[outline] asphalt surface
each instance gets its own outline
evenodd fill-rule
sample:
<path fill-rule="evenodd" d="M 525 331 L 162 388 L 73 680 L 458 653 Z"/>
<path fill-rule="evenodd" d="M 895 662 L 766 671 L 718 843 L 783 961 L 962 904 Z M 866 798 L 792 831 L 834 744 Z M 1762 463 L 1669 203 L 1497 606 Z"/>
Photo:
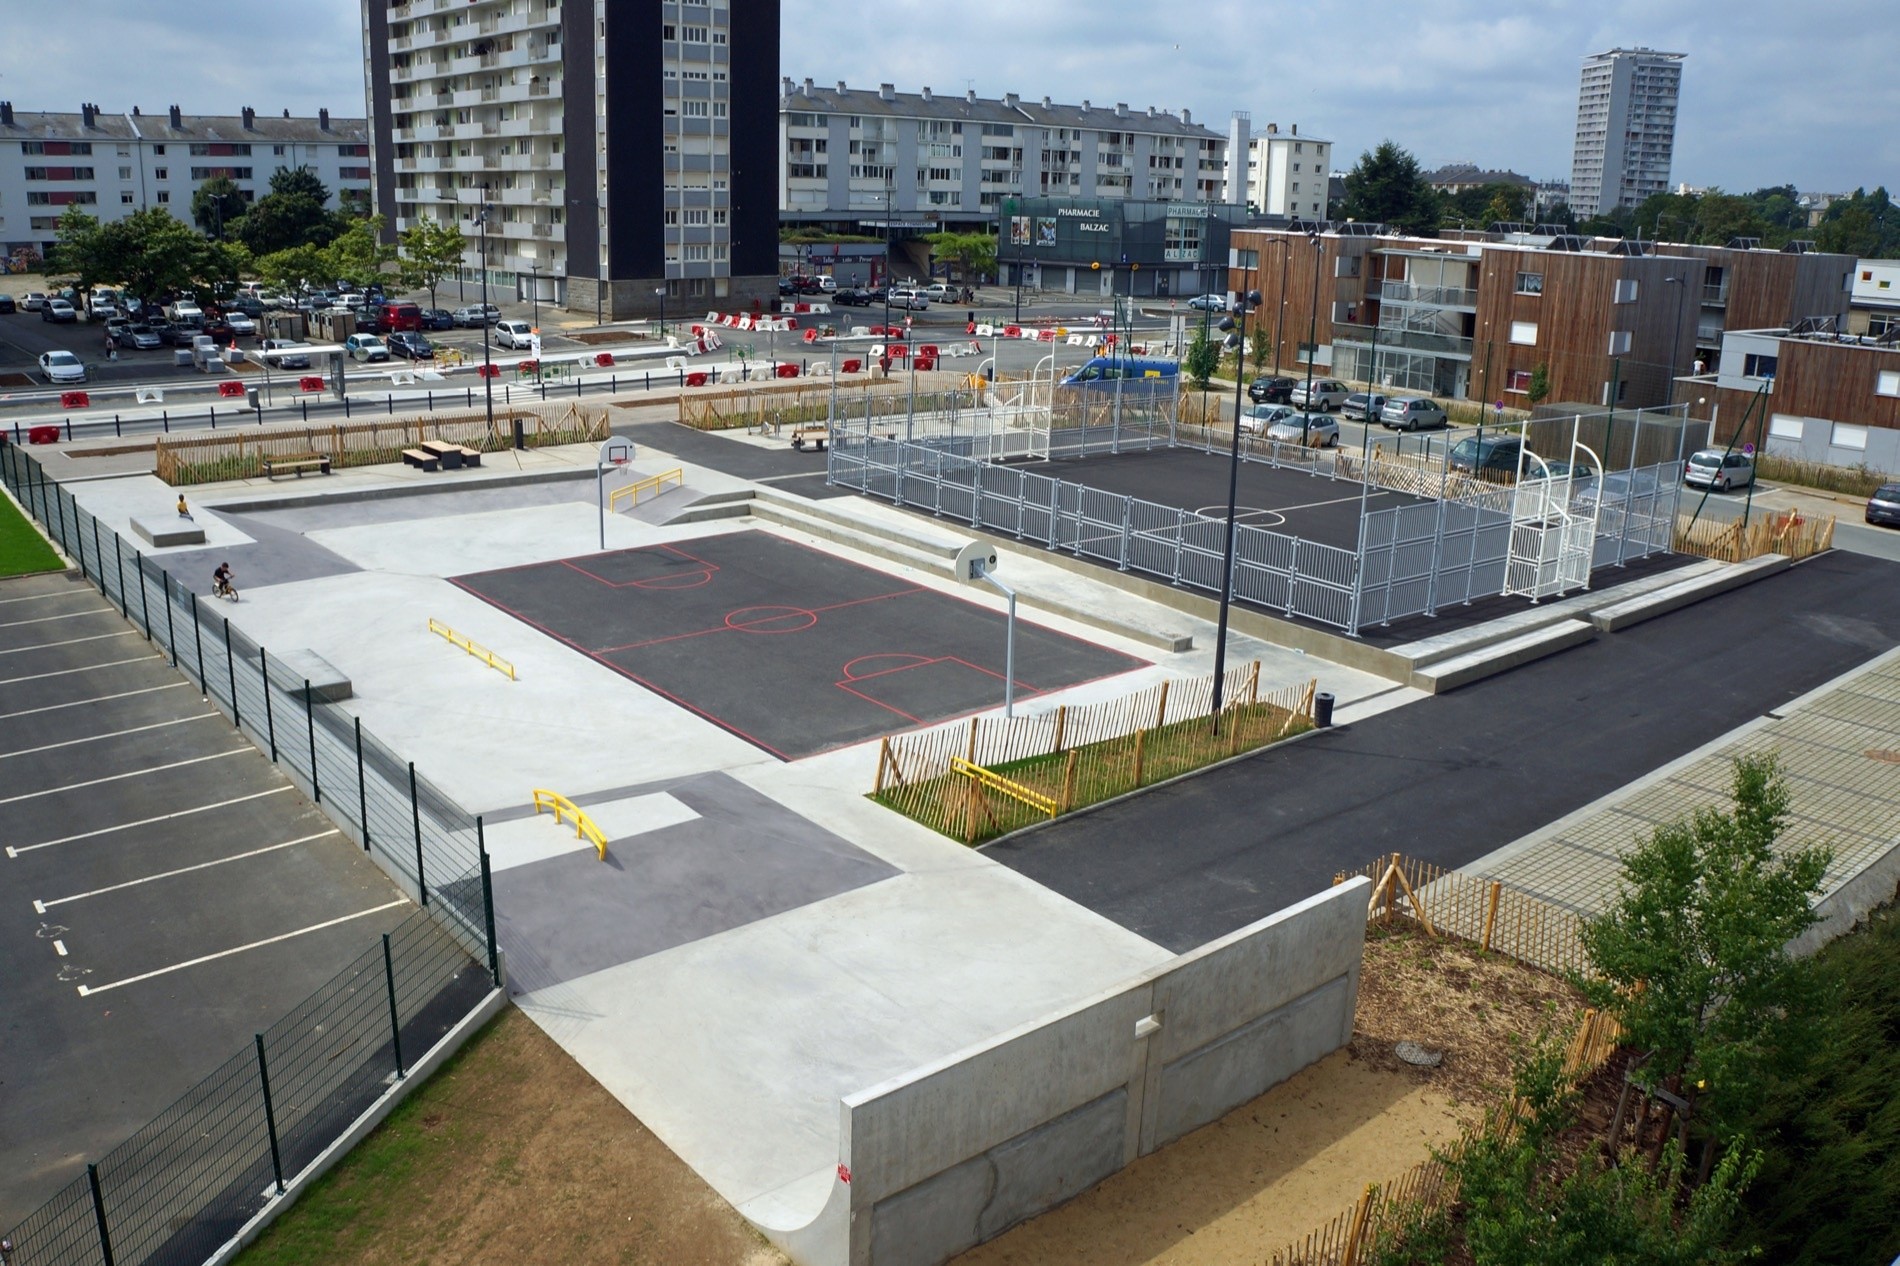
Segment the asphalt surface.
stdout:
<path fill-rule="evenodd" d="M 781 759 L 791 759 L 874 738 L 895 728 L 932 723 L 995 707 L 1005 691 L 1006 618 L 998 613 L 763 532 L 740 531 L 667 546 L 619 551 L 453 578 L 462 588 Z M 1013 674 L 1019 699 L 1139 668 L 1142 661 L 1019 619 Z"/>
<path fill-rule="evenodd" d="M 89 585 L 73 576 L 0 581 L 0 973 L 6 1005 L 0 1011 L 0 1229 L 9 1228 L 248 1043 L 360 954 L 413 909 L 377 867 L 343 836 Z"/>
<path fill-rule="evenodd" d="M 1303 739 L 1111 805 L 998 841 L 988 855 L 1172 951 L 1189 950 L 1327 887 L 1335 874 L 1395 850 L 1443 866 L 1460 866 L 1530 833 L 1900 644 L 1900 566 L 1837 550 L 1785 573 L 1463 689 Z"/>

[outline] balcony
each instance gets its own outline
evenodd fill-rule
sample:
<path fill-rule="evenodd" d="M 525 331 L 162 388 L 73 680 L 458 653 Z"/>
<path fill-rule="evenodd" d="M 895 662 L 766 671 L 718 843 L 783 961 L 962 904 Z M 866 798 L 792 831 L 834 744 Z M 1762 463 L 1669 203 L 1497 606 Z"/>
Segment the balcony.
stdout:
<path fill-rule="evenodd" d="M 531 82 L 528 88 L 529 96 L 547 96 L 550 92 L 550 85 L 548 81 L 543 80 L 536 82 Z"/>
<path fill-rule="evenodd" d="M 537 237 L 552 237 L 554 225 L 541 223 L 537 223 L 532 226 L 532 234 Z"/>
<path fill-rule="evenodd" d="M 1476 307 L 1476 290 L 1451 287 L 1425 286 L 1407 282 L 1383 282 L 1380 296 L 1386 300 L 1444 307 Z"/>
<path fill-rule="evenodd" d="M 450 124 L 439 124 L 435 126 L 434 134 L 437 138 L 453 138 L 456 133 L 456 129 L 454 125 Z"/>
<path fill-rule="evenodd" d="M 1728 284 L 1726 280 L 1716 283 L 1704 284 L 1702 291 L 1702 300 L 1703 305 L 1725 306 L 1728 295 Z"/>
<path fill-rule="evenodd" d="M 1377 331 L 1377 347 L 1382 348 L 1471 357 L 1474 340 L 1466 337 L 1448 335 L 1431 331 L 1401 329 L 1381 326 Z M 1332 324 L 1334 343 L 1371 347 L 1373 343 L 1373 326 L 1336 322 Z"/>

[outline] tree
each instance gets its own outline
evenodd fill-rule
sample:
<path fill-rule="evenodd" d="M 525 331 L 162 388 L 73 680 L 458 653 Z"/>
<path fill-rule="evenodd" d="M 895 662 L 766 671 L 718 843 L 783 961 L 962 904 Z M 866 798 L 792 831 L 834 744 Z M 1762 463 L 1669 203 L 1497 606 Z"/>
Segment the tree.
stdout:
<path fill-rule="evenodd" d="M 225 305 L 235 296 L 240 275 L 251 267 L 252 257 L 241 243 L 213 241 L 203 243 L 194 272 L 194 291 L 201 304 Z"/>
<path fill-rule="evenodd" d="M 1415 156 L 1387 140 L 1370 153 L 1364 153 L 1344 179 L 1345 194 L 1341 208 L 1345 216 L 1363 222 L 1383 223 L 1416 235 L 1434 236 L 1440 220 L 1439 197 L 1425 180 Z"/>
<path fill-rule="evenodd" d="M 268 196 L 293 197 L 308 197 L 321 206 L 327 204 L 331 193 L 309 166 L 301 165 L 293 168 L 280 168 L 273 173 L 270 179 Z"/>
<path fill-rule="evenodd" d="M 948 261 L 956 267 L 960 279 L 969 282 L 991 274 L 996 270 L 997 235 L 984 232 L 962 234 L 945 232 L 927 235 L 925 239 L 935 255 Z"/>
<path fill-rule="evenodd" d="M 224 261 L 206 254 L 211 243 L 162 207 L 150 207 L 104 225 L 69 211 L 62 219 L 60 242 L 56 255 L 59 266 L 80 278 L 76 285 L 121 284 L 134 295 L 149 300 L 167 292 L 189 288 L 201 278 L 216 272 Z"/>
<path fill-rule="evenodd" d="M 1188 346 L 1182 364 L 1193 388 L 1205 393 L 1220 361 L 1220 345 L 1210 336 L 1205 319 L 1196 330 Z"/>
<path fill-rule="evenodd" d="M 1775 845 L 1788 820 L 1788 789 L 1773 755 L 1755 755 L 1735 761 L 1729 809 L 1704 808 L 1659 828 L 1622 863 L 1623 888 L 1604 914 L 1586 923 L 1581 937 L 1598 976 L 1579 982 L 1593 1003 L 1617 1015 L 1632 1047 L 1649 1055 L 1631 1079 L 1645 1088 L 1703 1088 L 1695 1115 L 1721 1137 L 1730 1123 L 1746 1118 L 1773 1080 L 1797 1065 L 1824 1008 L 1810 960 L 1791 957 L 1787 945 L 1817 919 L 1811 906 L 1831 857 L 1823 847 L 1776 854 Z"/>
<path fill-rule="evenodd" d="M 1547 363 L 1540 362 L 1532 370 L 1526 391 L 1528 401 L 1534 408 L 1550 395 L 1551 389 L 1549 370 Z"/>
<path fill-rule="evenodd" d="M 327 246 L 358 218 L 326 210 L 330 192 L 307 167 L 280 169 L 271 177 L 270 190 L 245 213 L 239 232 L 246 246 L 259 257 L 301 245 Z"/>
<path fill-rule="evenodd" d="M 47 271 L 73 275 L 75 288 L 82 292 L 109 279 L 116 279 L 113 262 L 104 257 L 101 244 L 101 221 L 85 212 L 76 204 L 71 204 L 58 220 L 56 245 L 45 263 Z"/>
<path fill-rule="evenodd" d="M 466 242 L 459 224 L 440 222 L 423 216 L 400 234 L 399 276 L 404 289 L 428 289 L 432 308 L 437 306 L 436 291 L 438 284 L 461 267 Z"/>
<path fill-rule="evenodd" d="M 325 248 L 311 245 L 299 245 L 255 259 L 254 268 L 259 277 L 277 290 L 287 293 L 295 293 L 307 283 L 322 284 L 330 270 Z"/>
<path fill-rule="evenodd" d="M 325 248 L 324 255 L 329 268 L 325 281 L 339 280 L 362 286 L 382 280 L 386 265 L 396 260 L 396 247 L 379 241 L 383 221 L 381 217 L 356 221 Z"/>
<path fill-rule="evenodd" d="M 1815 233 L 1816 244 L 1821 250 L 1873 258 L 1900 258 L 1900 216 L 1894 213 L 1888 191 L 1882 186 L 1870 193 L 1858 188 L 1849 198 L 1836 200 L 1829 204 Z"/>
<path fill-rule="evenodd" d="M 1263 321 L 1255 325 L 1249 336 L 1249 358 L 1256 376 L 1264 373 L 1273 355 L 1273 349 L 1271 337 Z"/>
<path fill-rule="evenodd" d="M 193 221 L 206 236 L 223 241 L 237 233 L 240 222 L 249 207 L 237 184 L 228 177 L 219 176 L 205 181 L 194 194 L 191 207 Z"/>

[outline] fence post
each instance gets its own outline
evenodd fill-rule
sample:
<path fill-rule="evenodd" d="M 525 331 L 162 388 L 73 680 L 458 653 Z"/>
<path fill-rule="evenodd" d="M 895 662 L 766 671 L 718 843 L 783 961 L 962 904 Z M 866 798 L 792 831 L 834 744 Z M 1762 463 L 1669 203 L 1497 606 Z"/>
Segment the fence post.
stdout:
<path fill-rule="evenodd" d="M 428 903 L 428 895 L 424 873 L 423 844 L 420 823 L 416 773 L 414 762 L 408 762 L 408 776 L 412 807 L 412 814 L 420 904 L 426 907 Z"/>
<path fill-rule="evenodd" d="M 123 566 L 123 558 L 122 543 L 115 531 L 114 535 L 115 551 L 115 564 L 120 592 L 122 615 L 129 621 L 129 595 L 125 585 Z"/>
<path fill-rule="evenodd" d="M 1154 728 L 1162 728 L 1165 724 L 1166 707 L 1169 693 L 1170 681 L 1164 679 L 1161 685 Z"/>
<path fill-rule="evenodd" d="M 278 1194 L 282 1194 L 285 1190 L 280 1150 L 268 1073 L 263 1034 L 258 1032 L 255 1036 L 255 1043 L 275 1180 Z"/>
<path fill-rule="evenodd" d="M 399 1014 L 394 976 L 390 933 L 383 933 L 382 941 L 396 1075 L 398 1081 L 404 1079 L 406 1072 L 401 1043 Z"/>
<path fill-rule="evenodd" d="M 204 657 L 202 639 L 202 621 L 199 615 L 197 597 L 193 592 L 190 596 L 199 681 L 203 698 L 208 698 L 209 693 L 204 664 Z"/>
<path fill-rule="evenodd" d="M 874 796 L 881 796 L 884 788 L 884 778 L 886 766 L 890 758 L 889 755 L 890 739 L 886 736 L 881 739 L 879 759 L 875 780 L 874 791 Z"/>
<path fill-rule="evenodd" d="M 367 817 L 366 800 L 366 788 L 363 755 L 361 720 L 359 716 L 354 718 L 354 731 L 356 762 L 359 788 L 359 816 L 363 837 L 363 845 L 367 853 L 370 849 L 371 832 Z"/>
<path fill-rule="evenodd" d="M 169 571 L 161 569 L 161 580 L 164 591 L 167 620 L 167 641 L 170 654 L 172 667 L 177 668 L 177 651 L 175 633 L 174 606 L 170 589 Z"/>
<path fill-rule="evenodd" d="M 241 713 L 235 686 L 235 672 L 229 618 L 224 616 L 223 621 L 224 638 L 227 655 L 227 671 L 232 703 L 234 725 L 241 728 Z"/>
<path fill-rule="evenodd" d="M 311 777 L 314 803 L 321 804 L 322 800 L 314 738 L 314 720 L 311 685 L 309 680 L 305 679 L 303 689 L 306 712 L 307 736 L 311 761 Z"/>
<path fill-rule="evenodd" d="M 1051 753 L 1061 751 L 1064 744 L 1066 725 L 1066 705 L 1060 705 L 1057 711 Z"/>
<path fill-rule="evenodd" d="M 1486 914 L 1481 943 L 1481 950 L 1488 952 L 1491 948 L 1494 928 L 1501 890 L 1501 882 L 1493 880 L 1489 887 Z"/>
<path fill-rule="evenodd" d="M 104 1266 L 114 1266 L 114 1257 L 109 1235 L 102 1193 L 96 1163 L 87 1163 L 87 1172 L 95 1219 Z"/>
<path fill-rule="evenodd" d="M 1138 729 L 1135 735 L 1134 776 L 1134 788 L 1138 789 L 1143 785 L 1145 758 L 1145 736 L 1148 730 Z"/>
<path fill-rule="evenodd" d="M 142 552 L 135 549 L 135 569 L 140 583 L 141 613 L 142 622 L 145 626 L 146 635 L 149 643 L 152 639 L 152 635 L 149 614 L 149 604 L 146 589 Z"/>
<path fill-rule="evenodd" d="M 103 595 L 109 598 L 109 594 L 105 594 L 103 555 L 102 548 L 99 537 L 99 523 L 96 515 L 92 521 L 94 552 L 94 556 L 97 569 L 97 579 Z"/>
<path fill-rule="evenodd" d="M 278 752 L 274 729 L 274 708 L 272 703 L 268 675 L 267 653 L 264 647 L 260 647 L 260 667 L 261 683 L 266 707 L 267 725 L 267 733 L 272 763 L 278 763 Z"/>
<path fill-rule="evenodd" d="M 1355 1207 L 1346 1245 L 1340 1260 L 1340 1266 L 1358 1266 L 1359 1256 L 1374 1203 L 1377 1197 L 1378 1188 L 1376 1184 L 1368 1184 Z"/>
<path fill-rule="evenodd" d="M 491 862 L 486 851 L 482 817 L 478 816 L 476 822 L 479 860 L 483 886 L 484 922 L 487 945 L 488 964 L 491 978 L 498 989 L 502 985 L 495 925 Z"/>
<path fill-rule="evenodd" d="M 975 764 L 978 721 L 977 717 L 971 717 L 969 725 L 966 759 L 971 763 Z"/>
<path fill-rule="evenodd" d="M 1073 807 L 1076 786 L 1079 751 L 1072 748 L 1068 754 L 1064 779 L 1064 789 L 1059 812 L 1066 813 Z"/>

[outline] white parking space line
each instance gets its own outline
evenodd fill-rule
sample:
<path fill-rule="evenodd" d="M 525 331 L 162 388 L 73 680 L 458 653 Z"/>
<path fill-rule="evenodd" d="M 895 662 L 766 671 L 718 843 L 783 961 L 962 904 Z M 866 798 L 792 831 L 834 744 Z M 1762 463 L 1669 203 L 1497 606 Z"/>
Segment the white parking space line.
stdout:
<path fill-rule="evenodd" d="M 143 636 L 135 629 L 129 629 L 119 632 L 71 639 L 50 643 L 0 650 L 0 656 L 66 646 L 130 636 Z M 22 678 L 17 680 L 27 680 L 31 678 Z M 60 675 L 55 673 L 44 676 Z"/>
<path fill-rule="evenodd" d="M 74 739 L 11 752 L 0 753 L 0 760 L 80 745 L 133 734 L 222 717 L 220 712 L 208 711 L 200 715 L 169 720 L 88 737 Z"/>
<path fill-rule="evenodd" d="M 164 872 L 89 891 L 51 900 L 34 900 L 35 913 L 43 914 L 52 907 L 154 882 L 248 858 L 254 857 L 339 835 L 340 830 L 333 829 L 277 844 L 246 851 L 238 854 Z"/>
<path fill-rule="evenodd" d="M 97 597 L 85 589 L 66 592 L 55 592 L 0 599 L 0 605 L 6 605 L 18 603 L 76 596 Z M 110 609 L 104 605 L 96 609 Z"/>
<path fill-rule="evenodd" d="M 31 845 L 7 847 L 6 853 L 9 858 L 16 858 L 23 854 L 45 848 L 93 838 L 139 827 L 211 811 L 232 805 L 294 790 L 291 786 L 282 786 L 209 804 L 59 838 Z"/>
<path fill-rule="evenodd" d="M 0 806 L 41 797 L 62 794 L 66 792 L 156 773 L 254 752 L 254 748 L 248 746 L 227 751 L 89 780 L 0 799 Z"/>
<path fill-rule="evenodd" d="M 63 940 L 55 939 L 52 943 L 58 956 L 64 957 L 68 956 L 68 951 L 64 944 Z"/>
<path fill-rule="evenodd" d="M 255 949 L 264 947 L 409 904 L 405 897 L 372 908 L 245 945 L 239 946 L 99 986 L 77 986 L 79 995 L 84 998 Z"/>
<path fill-rule="evenodd" d="M 0 624 L 0 629 L 25 626 L 106 613 L 110 608 L 98 608 L 90 610 L 14 621 Z"/>
<path fill-rule="evenodd" d="M 0 720 L 4 720 L 70 708 L 86 706 L 160 691 L 183 688 L 192 684 L 187 681 L 179 681 L 162 685 L 115 693 L 88 699 L 82 699 L 64 703 L 0 714 Z"/>

